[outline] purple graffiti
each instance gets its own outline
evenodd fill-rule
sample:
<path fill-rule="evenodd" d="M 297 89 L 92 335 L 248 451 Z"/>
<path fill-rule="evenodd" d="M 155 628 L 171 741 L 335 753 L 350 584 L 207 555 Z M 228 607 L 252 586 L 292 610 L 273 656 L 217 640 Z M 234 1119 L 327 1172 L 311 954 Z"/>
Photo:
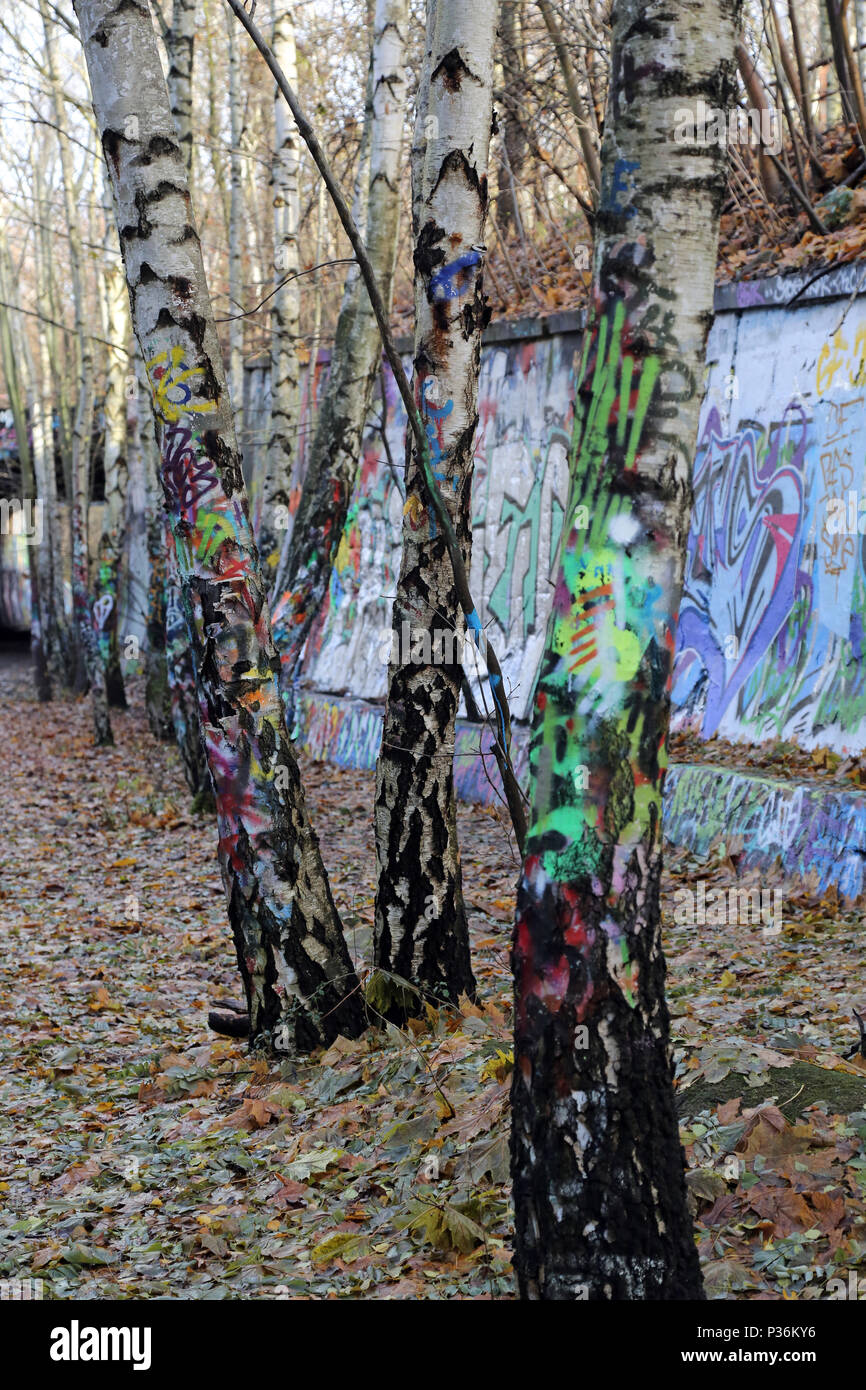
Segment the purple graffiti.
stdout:
<path fill-rule="evenodd" d="M 784 650 L 787 663 L 794 659 L 804 624 L 797 618 L 811 581 L 800 567 L 804 517 L 804 463 L 808 435 L 805 410 L 794 402 L 766 435 L 758 426 L 748 425 L 733 437 L 723 437 L 717 410 L 711 410 L 699 445 L 694 470 L 695 499 L 687 550 L 686 574 L 678 627 L 674 687 L 674 702 L 684 704 L 701 685 L 706 684 L 706 702 L 701 729 L 704 738 L 716 732 L 724 714 L 786 624 L 790 627 Z M 790 631 L 792 617 L 797 625 L 793 636 Z"/>

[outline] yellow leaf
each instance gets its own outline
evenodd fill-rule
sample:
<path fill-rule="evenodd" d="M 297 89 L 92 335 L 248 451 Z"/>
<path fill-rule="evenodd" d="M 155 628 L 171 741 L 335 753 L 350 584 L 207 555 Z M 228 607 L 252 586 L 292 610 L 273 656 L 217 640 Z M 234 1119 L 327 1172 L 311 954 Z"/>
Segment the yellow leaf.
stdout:
<path fill-rule="evenodd" d="M 730 970 L 725 970 L 720 978 L 719 984 L 721 988 L 726 989 L 730 988 L 736 984 L 736 977 Z"/>

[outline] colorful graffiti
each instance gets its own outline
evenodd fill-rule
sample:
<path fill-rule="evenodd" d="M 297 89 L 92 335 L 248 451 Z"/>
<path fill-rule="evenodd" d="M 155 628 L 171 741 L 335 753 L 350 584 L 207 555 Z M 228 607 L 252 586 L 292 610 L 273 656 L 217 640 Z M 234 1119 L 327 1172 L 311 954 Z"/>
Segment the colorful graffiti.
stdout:
<path fill-rule="evenodd" d="M 497 650 L 511 698 L 512 715 L 526 717 L 552 594 L 551 578 L 567 499 L 567 457 L 573 398 L 573 360 L 580 336 L 570 333 L 543 341 L 486 348 L 482 355 L 473 493 L 473 543 L 470 586 L 478 604 L 480 623 Z M 379 634 L 390 625 L 390 606 L 400 561 L 400 537 L 404 499 L 377 428 L 365 434 L 361 467 L 335 563 L 325 607 L 307 645 L 302 688 L 372 700 L 384 697 L 387 669 L 379 659 Z M 403 460 L 405 416 L 392 376 L 386 371 L 386 427 L 391 461 Z M 430 389 L 424 399 L 436 414 L 427 421 L 432 443 L 448 405 L 430 401 Z M 476 699 L 482 701 L 483 668 L 473 683 Z M 430 525 L 425 507 L 418 508 L 417 525 Z"/>
<path fill-rule="evenodd" d="M 735 295 L 713 326 L 707 355 L 710 367 L 694 469 L 694 505 L 677 638 L 674 684 L 675 725 L 742 739 L 786 738 L 844 748 L 862 745 L 866 713 L 866 537 L 827 525 L 828 503 L 853 489 L 866 498 L 866 392 L 863 385 L 866 324 L 853 313 L 840 324 L 840 302 L 805 300 L 784 319 L 778 307 L 801 286 L 798 280 L 763 282 L 751 312 L 743 315 Z M 482 351 L 473 494 L 473 542 L 470 583 L 482 624 L 498 652 L 517 721 L 529 719 L 565 518 L 576 357 L 582 338 L 576 330 L 540 340 L 490 343 Z M 377 427 L 367 429 L 359 473 L 325 605 L 307 643 L 301 688 L 375 702 L 385 695 L 386 668 L 379 658 L 379 633 L 389 626 L 404 499 L 394 477 L 403 461 L 405 417 L 393 382 L 387 373 L 387 430 L 390 464 Z M 583 617 L 570 638 L 578 661 L 609 647 L 606 638 L 603 580 L 586 576 Z M 640 400 L 630 415 L 617 409 L 616 401 L 639 384 L 621 381 L 615 387 L 615 442 L 628 458 L 640 425 Z M 423 507 L 416 523 L 429 525 Z M 478 701 L 484 684 L 473 679 Z"/>
<path fill-rule="evenodd" d="M 734 701 L 783 628 L 788 632 L 788 663 L 793 660 L 803 627 L 786 628 L 811 582 L 800 566 L 806 483 L 804 474 L 809 425 L 802 405 L 794 403 L 767 430 L 749 424 L 732 437 L 724 437 L 717 411 L 711 408 L 699 444 L 693 472 L 694 500 L 687 550 L 687 571 L 677 634 L 676 701 L 683 704 L 701 682 L 704 699 L 701 731 L 709 737 L 718 730 L 725 710 Z"/>
<path fill-rule="evenodd" d="M 809 885 L 820 894 L 832 883 L 844 899 L 857 900 L 866 889 L 866 797 L 851 791 L 838 791 L 824 785 L 778 781 L 723 768 L 684 764 L 670 768 L 665 791 L 664 837 L 673 844 L 688 844 L 699 857 L 710 856 L 714 847 L 736 836 L 741 843 L 737 872 L 752 870 L 781 872 Z"/>
<path fill-rule="evenodd" d="M 695 501 L 677 638 L 674 699 L 679 708 L 674 723 L 700 732 L 759 742 L 769 738 L 792 739 L 808 747 L 824 743 L 839 750 L 862 746 L 866 717 L 866 679 L 861 658 L 866 645 L 866 540 L 856 526 L 831 524 L 836 504 L 846 516 L 848 495 L 863 496 L 866 479 L 866 392 L 863 388 L 866 320 L 840 323 L 839 305 L 831 303 L 796 313 L 781 337 L 786 351 L 762 369 L 767 339 L 766 313 L 749 315 L 728 347 L 726 325 L 717 321 L 708 354 L 714 362 L 694 470 Z M 712 385 L 723 378 L 739 383 L 739 393 L 724 406 Z"/>

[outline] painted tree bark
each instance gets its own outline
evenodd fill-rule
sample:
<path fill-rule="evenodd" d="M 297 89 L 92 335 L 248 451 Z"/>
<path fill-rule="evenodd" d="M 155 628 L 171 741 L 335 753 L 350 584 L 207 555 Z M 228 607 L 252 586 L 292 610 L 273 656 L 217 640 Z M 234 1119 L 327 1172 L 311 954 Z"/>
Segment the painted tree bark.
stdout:
<path fill-rule="evenodd" d="M 185 780 L 196 809 L 212 810 L 212 798 L 198 715 L 190 635 L 181 590 L 174 536 L 170 525 L 162 512 L 158 534 L 165 550 L 164 569 L 165 666 L 171 719 Z M 171 26 L 164 32 L 168 66 L 167 82 L 170 106 L 188 179 L 193 178 L 192 88 L 195 26 L 195 0 L 174 0 Z"/>
<path fill-rule="evenodd" d="M 241 142 L 243 130 L 240 56 L 235 25 L 230 12 L 226 11 L 228 33 L 230 130 L 231 134 L 230 171 L 229 270 L 229 289 L 228 314 L 232 316 L 229 323 L 229 382 L 236 429 L 239 438 L 243 444 L 243 319 L 237 316 L 244 311 L 242 241 L 244 218 L 242 175 Z"/>
<path fill-rule="evenodd" d="M 320 407 L 302 494 L 275 585 L 275 632 L 282 659 L 282 689 L 292 719 L 294 712 L 293 683 L 306 639 L 328 591 L 334 555 L 342 535 L 361 454 L 361 442 L 381 357 L 381 338 L 370 302 L 357 266 L 350 267 L 336 330 L 329 378 Z M 359 214 L 366 203 L 366 245 L 386 307 L 390 307 L 397 243 L 402 132 L 406 85 L 405 64 L 406 0 L 377 0 L 373 24 L 370 142 L 368 187 L 361 171 L 355 205 L 357 225 L 365 225 Z"/>
<path fill-rule="evenodd" d="M 277 287 L 271 303 L 271 400 L 267 443 L 261 486 L 261 507 L 258 538 L 261 559 L 266 576 L 275 570 L 289 515 L 289 497 L 293 461 L 296 454 L 299 406 L 297 342 L 300 330 L 300 283 L 296 277 L 299 269 L 299 144 L 293 121 L 281 93 L 275 88 L 274 104 L 273 213 L 274 281 Z M 291 86 L 298 85 L 294 25 L 291 10 L 279 0 L 271 47 Z"/>
<path fill-rule="evenodd" d="M 530 751 L 531 813 L 514 933 L 515 1065 L 512 1089 L 512 1164 L 516 1218 L 516 1265 L 522 1297 L 537 1300 L 700 1299 L 702 1287 L 686 1194 L 674 1096 L 659 905 L 663 786 L 667 757 L 672 659 L 691 502 L 691 468 L 701 397 L 725 170 L 725 151 L 707 142 L 674 147 L 674 113 L 699 101 L 726 110 L 732 97 L 738 0 L 618 0 L 614 15 L 611 78 L 595 252 L 593 315 L 583 343 L 576 398 L 571 487 L 552 608 L 534 702 Z"/>
<path fill-rule="evenodd" d="M 360 994 L 309 818 L 279 696 L 277 655 L 272 639 L 267 600 L 253 537 L 224 369 L 190 202 L 184 162 L 173 123 L 154 33 L 145 0 L 75 0 L 89 74 L 95 115 L 111 177 L 135 329 L 147 370 L 159 426 L 163 490 L 176 544 L 183 599 L 190 622 L 200 715 L 217 802 L 219 855 L 232 931 L 249 1007 L 252 1046 L 284 1053 L 308 1050 L 339 1035 L 356 1036 L 365 1024 Z"/>
<path fill-rule="evenodd" d="M 413 639 L 408 654 L 400 640 L 393 644 L 382 745 L 377 765 L 375 819 L 378 872 L 373 959 L 379 969 L 397 974 L 437 998 L 455 1003 L 463 992 L 474 993 L 457 836 L 453 763 L 455 721 L 464 670 L 451 635 L 465 630 L 445 538 L 429 508 L 417 451 L 412 449 L 407 470 L 401 567 L 392 614 L 395 638 L 407 623 Z M 440 0 L 429 8 L 425 56 L 413 152 L 413 221 L 415 280 L 414 393 L 430 443 L 433 471 L 449 513 L 468 569 L 471 546 L 471 496 L 481 334 L 490 317 L 483 289 L 484 231 L 488 200 L 488 153 L 492 119 L 493 50 L 497 9 L 495 0 L 466 5 L 457 0 Z"/>
<path fill-rule="evenodd" d="M 92 609 L 104 672 L 109 707 L 127 708 L 120 657 L 118 624 L 121 575 L 124 552 L 128 484 L 126 418 L 127 411 L 126 388 L 129 360 L 126 348 L 130 333 L 128 298 L 112 215 L 110 190 L 106 185 L 104 203 L 106 213 L 105 260 L 101 279 L 104 335 L 109 344 L 104 407 L 104 449 L 105 505 L 97 568 L 97 597 Z"/>
<path fill-rule="evenodd" d="M 161 484 L 161 464 L 150 392 L 141 352 L 136 342 L 133 357 L 135 379 L 134 406 L 136 445 L 140 453 L 146 500 L 146 546 L 148 572 L 145 667 L 145 706 L 151 733 L 156 740 L 170 742 L 174 734 L 166 652 L 166 628 L 168 543 L 165 532 L 165 510 Z"/>

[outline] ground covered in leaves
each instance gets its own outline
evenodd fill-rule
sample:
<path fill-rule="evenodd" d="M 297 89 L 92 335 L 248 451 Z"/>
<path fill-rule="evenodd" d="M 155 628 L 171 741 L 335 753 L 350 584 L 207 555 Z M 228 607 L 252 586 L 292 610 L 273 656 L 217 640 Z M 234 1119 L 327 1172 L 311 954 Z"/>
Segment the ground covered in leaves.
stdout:
<path fill-rule="evenodd" d="M 152 743 L 140 707 L 114 718 L 116 748 L 94 751 L 86 703 L 36 706 L 25 662 L 6 660 L 0 667 L 6 822 L 2 846 L 0 1030 L 0 1278 L 39 1277 L 47 1297 L 513 1298 L 507 1142 L 511 1053 L 508 954 L 516 861 L 498 814 L 462 806 L 459 819 L 480 1001 L 452 1014 L 432 1011 L 407 1032 L 375 1026 L 357 1043 L 338 1041 L 325 1055 L 277 1067 L 249 1059 L 244 1044 L 216 1038 L 207 1028 L 207 1009 L 239 994 L 210 821 L 192 816 L 174 751 Z M 840 1055 L 858 1037 L 851 1010 L 864 1004 L 860 912 L 786 892 L 783 931 L 770 937 L 761 925 L 688 926 L 673 921 L 676 888 L 730 887 L 737 870 L 721 845 L 709 863 L 679 855 L 666 874 L 664 893 L 679 1101 L 700 1250 L 711 1297 L 824 1297 L 827 1279 L 866 1265 L 866 1074 Z M 303 771 L 336 895 L 359 966 L 367 969 L 374 886 L 372 776 L 313 764 Z"/>

